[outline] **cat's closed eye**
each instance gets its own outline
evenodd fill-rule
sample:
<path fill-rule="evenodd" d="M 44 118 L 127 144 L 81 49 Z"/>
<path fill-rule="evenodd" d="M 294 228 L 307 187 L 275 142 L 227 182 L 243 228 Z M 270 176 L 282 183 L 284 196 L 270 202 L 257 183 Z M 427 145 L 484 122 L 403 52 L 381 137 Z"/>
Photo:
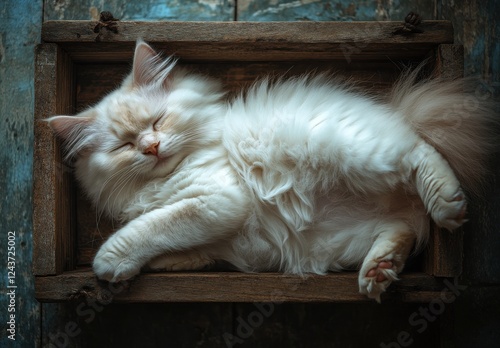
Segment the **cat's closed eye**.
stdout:
<path fill-rule="evenodd" d="M 152 126 L 153 128 L 153 130 L 158 131 L 160 127 L 162 124 L 164 117 L 164 115 L 159 115 L 155 120 Z"/>
<path fill-rule="evenodd" d="M 111 150 L 111 152 L 117 152 L 115 151 L 125 150 L 133 147 L 135 145 L 131 142 L 127 142 L 127 143 L 120 144 L 120 145 Z"/>

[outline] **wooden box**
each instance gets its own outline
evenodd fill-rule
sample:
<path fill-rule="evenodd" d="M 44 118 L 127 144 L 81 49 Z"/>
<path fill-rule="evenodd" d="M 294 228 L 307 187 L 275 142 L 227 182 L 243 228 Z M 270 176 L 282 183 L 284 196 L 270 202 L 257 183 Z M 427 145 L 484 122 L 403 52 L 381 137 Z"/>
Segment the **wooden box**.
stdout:
<path fill-rule="evenodd" d="M 112 223 L 100 218 L 83 196 L 74 182 L 70 167 L 63 163 L 60 144 L 43 119 L 55 114 L 73 114 L 96 101 L 117 86 L 129 69 L 136 39 L 142 38 L 167 54 L 176 54 L 181 63 L 222 79 L 230 89 L 239 90 L 259 76 L 270 74 L 296 75 L 308 71 L 332 70 L 360 81 L 361 85 L 378 93 L 385 93 L 398 75 L 403 64 L 416 63 L 428 58 L 436 73 L 450 77 L 461 75 L 463 70 L 463 54 L 460 46 L 453 45 L 453 29 L 449 21 L 427 21 L 421 24 L 419 34 L 401 30 L 402 22 L 283 22 L 279 23 L 211 22 L 117 22 L 115 31 L 91 21 L 50 21 L 43 25 L 42 35 L 43 43 L 36 48 L 36 89 L 34 167 L 34 243 L 33 270 L 36 277 L 36 297 L 41 301 L 63 301 L 82 296 L 103 299 L 114 296 L 114 301 L 131 302 L 248 302 L 256 301 L 335 302 L 368 301 L 358 290 L 356 272 L 334 273 L 323 276 L 299 277 L 274 273 L 248 274 L 233 272 L 182 272 L 143 274 L 121 287 L 113 287 L 96 279 L 90 267 L 93 256 L 100 245 L 113 228 Z M 383 300 L 425 302 L 436 298 L 444 287 L 441 277 L 455 277 L 461 273 L 462 235 L 460 231 L 452 233 L 435 229 L 427 250 L 404 271 L 399 281 L 391 285 Z"/>

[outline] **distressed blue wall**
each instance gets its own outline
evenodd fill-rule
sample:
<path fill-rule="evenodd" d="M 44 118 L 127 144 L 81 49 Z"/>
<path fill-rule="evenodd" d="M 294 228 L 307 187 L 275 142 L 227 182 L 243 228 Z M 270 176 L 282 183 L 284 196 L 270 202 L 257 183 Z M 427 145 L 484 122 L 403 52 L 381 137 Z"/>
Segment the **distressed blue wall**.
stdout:
<path fill-rule="evenodd" d="M 33 48 L 39 40 L 42 19 L 95 19 L 101 10 L 108 10 L 122 20 L 239 20 L 263 21 L 280 20 L 399 20 L 410 10 L 415 10 L 428 19 L 434 18 L 449 19 L 454 22 L 457 41 L 465 45 L 465 73 L 483 76 L 493 95 L 500 96 L 500 30 L 496 18 L 500 11 L 500 1 L 448 0 L 369 0 L 365 1 L 281 0 L 140 0 L 134 1 L 104 0 L 45 0 L 42 13 L 42 0 L 5 0 L 0 3 L 0 282 L 0 347 L 48 347 L 52 337 L 62 331 L 70 320 L 79 320 L 74 304 L 38 304 L 33 297 L 33 279 L 31 275 L 31 217 L 33 86 Z M 156 346 L 170 343 L 174 346 L 224 346 L 221 333 L 233 329 L 235 314 L 246 316 L 254 309 L 251 305 L 194 305 L 111 305 L 99 312 L 90 324 L 80 323 L 83 330 L 75 339 L 70 340 L 70 346 L 110 346 L 114 343 Z M 500 340 L 500 272 L 499 193 L 497 184 L 490 194 L 489 205 L 484 208 L 485 221 L 480 229 L 466 234 L 464 280 L 469 286 L 442 323 L 434 322 L 429 330 L 417 339 L 414 346 L 424 346 L 439 335 L 439 330 L 449 334 L 440 342 L 443 347 L 495 346 Z M 394 318 L 387 329 L 388 340 L 409 326 L 407 320 L 414 308 L 410 306 L 398 309 L 353 305 L 325 305 L 313 307 L 302 305 L 285 305 L 246 342 L 246 346 L 308 346 L 308 342 L 338 344 L 342 346 L 353 346 L 353 340 L 347 343 L 352 332 L 348 324 L 341 333 L 327 335 L 328 327 L 341 327 L 344 320 L 360 327 L 358 336 L 370 336 L 369 330 L 375 323 L 393 314 Z M 17 327 L 16 342 L 9 341 L 5 334 L 7 318 L 6 275 L 7 231 L 16 231 L 16 323 Z M 316 334 L 309 335 L 299 328 L 300 323 L 317 327 L 324 336 L 323 340 Z M 454 327 L 444 328 L 447 321 L 454 322 Z M 300 333 L 310 341 L 301 343 Z M 115 324 L 123 325 L 118 331 Z"/>
<path fill-rule="evenodd" d="M 33 278 L 31 274 L 32 232 L 31 193 L 32 181 L 33 129 L 34 85 L 33 81 L 34 65 L 34 45 L 39 42 L 42 13 L 42 1 L 18 0 L 0 2 L 0 180 L 0 343 L 0 347 L 28 347 L 40 338 L 40 306 L 34 298 Z M 7 289 L 8 256 L 13 256 L 7 253 L 9 231 L 15 231 L 15 288 Z M 7 336 L 7 323 L 10 319 L 9 314 L 15 314 L 16 341 L 11 341 Z M 15 290 L 15 312 L 9 312 L 10 297 L 6 297 L 7 291 Z"/>
<path fill-rule="evenodd" d="M 85 0 L 81 1 L 63 0 L 46 0 L 44 8 L 44 20 L 68 19 L 79 20 L 97 19 L 101 11 L 110 11 L 118 18 L 122 20 L 168 20 L 191 21 L 195 20 L 200 21 L 229 21 L 234 19 L 234 2 L 231 0 L 143 0 L 137 1 L 109 0 L 105 1 L 99 0 Z"/>
<path fill-rule="evenodd" d="M 386 20 L 402 20 L 407 13 L 411 11 L 416 11 L 425 18 L 435 18 L 435 0 L 429 0 L 397 1 L 389 0 L 373 0 L 363 1 L 341 0 L 330 1 L 320 0 L 295 1 L 287 0 L 242 0 L 238 1 L 237 16 L 238 20 L 245 21 L 283 21 L 300 20 L 321 21 Z"/>

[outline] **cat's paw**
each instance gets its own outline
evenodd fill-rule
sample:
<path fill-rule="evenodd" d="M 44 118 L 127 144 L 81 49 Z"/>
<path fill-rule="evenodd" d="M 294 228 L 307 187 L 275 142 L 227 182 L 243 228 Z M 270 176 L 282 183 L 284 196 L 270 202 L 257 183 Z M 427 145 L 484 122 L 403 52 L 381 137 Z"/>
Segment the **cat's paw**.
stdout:
<path fill-rule="evenodd" d="M 381 299 L 380 298 L 381 295 L 393 281 L 398 280 L 397 273 L 397 268 L 392 260 L 384 260 L 378 261 L 373 261 L 366 262 L 360 270 L 359 279 L 359 289 L 360 293 L 364 294 L 380 303 Z"/>
<path fill-rule="evenodd" d="M 104 280 L 111 282 L 118 282 L 129 279 L 136 275 L 140 272 L 141 266 L 138 262 L 131 258 L 130 255 L 108 248 L 106 242 L 96 255 L 93 264 L 93 270 L 98 278 Z"/>
<path fill-rule="evenodd" d="M 467 202 L 464 194 L 460 188 L 451 188 L 447 190 L 441 190 L 435 204 L 432 208 L 431 215 L 436 224 L 441 227 L 451 230 L 456 229 L 466 222 Z"/>

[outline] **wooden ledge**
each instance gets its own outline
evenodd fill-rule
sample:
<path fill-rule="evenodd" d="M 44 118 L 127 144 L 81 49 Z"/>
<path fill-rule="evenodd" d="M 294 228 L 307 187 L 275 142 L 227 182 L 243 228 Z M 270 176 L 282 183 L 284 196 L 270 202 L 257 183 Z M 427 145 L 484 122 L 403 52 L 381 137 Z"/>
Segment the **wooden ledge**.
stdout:
<path fill-rule="evenodd" d="M 36 277 L 36 298 L 42 302 L 47 302 L 95 299 L 101 302 L 148 302 L 152 303 L 173 302 L 335 302 L 374 302 L 358 293 L 357 274 L 353 272 L 337 273 L 330 273 L 324 276 L 308 275 L 304 277 L 274 273 L 249 274 L 234 272 L 192 272 L 152 273 L 142 274 L 132 281 L 115 284 L 98 281 L 90 268 L 69 272 L 56 276 Z M 427 302 L 440 297 L 441 293 L 447 289 L 442 281 L 423 273 L 411 273 L 401 275 L 401 280 L 391 285 L 388 292 L 382 296 L 382 302 Z"/>
<path fill-rule="evenodd" d="M 184 59 L 195 60 L 225 60 L 254 61 L 320 59 L 366 59 L 423 57 L 440 44 L 453 42 L 453 28 L 450 21 L 433 20 L 424 22 L 418 27 L 422 32 L 417 33 L 395 34 L 402 26 L 402 22 L 381 22 L 377 21 L 363 22 L 152 22 L 120 21 L 116 22 L 116 30 L 110 30 L 105 27 L 96 27 L 97 21 L 48 21 L 43 24 L 42 37 L 43 42 L 60 44 L 75 61 L 107 61 L 128 60 L 132 57 L 133 47 L 137 38 L 141 38 L 153 44 L 157 48 Z"/>

